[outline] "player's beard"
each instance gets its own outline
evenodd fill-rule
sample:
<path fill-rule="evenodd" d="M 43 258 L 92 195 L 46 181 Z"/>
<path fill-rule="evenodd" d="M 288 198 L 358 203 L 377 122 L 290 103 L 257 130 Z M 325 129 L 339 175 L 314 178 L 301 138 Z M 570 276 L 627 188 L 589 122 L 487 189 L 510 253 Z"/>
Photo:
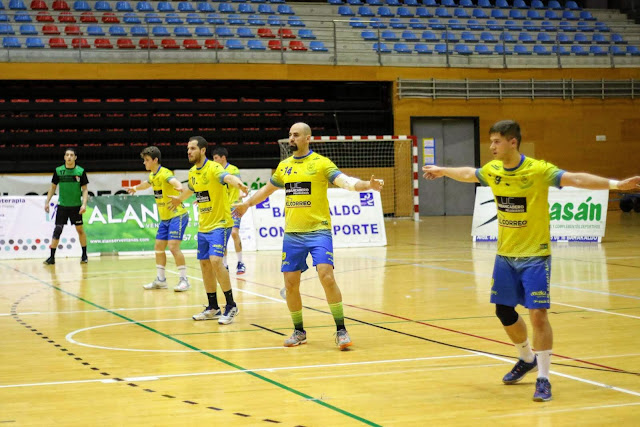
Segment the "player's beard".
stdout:
<path fill-rule="evenodd" d="M 298 147 L 296 143 L 289 143 L 289 149 L 293 152 L 294 152 L 298 151 Z"/>
<path fill-rule="evenodd" d="M 194 153 L 193 157 L 189 159 L 189 160 L 191 164 L 195 164 L 199 163 L 199 162 L 201 158 L 201 154 L 199 153 Z"/>

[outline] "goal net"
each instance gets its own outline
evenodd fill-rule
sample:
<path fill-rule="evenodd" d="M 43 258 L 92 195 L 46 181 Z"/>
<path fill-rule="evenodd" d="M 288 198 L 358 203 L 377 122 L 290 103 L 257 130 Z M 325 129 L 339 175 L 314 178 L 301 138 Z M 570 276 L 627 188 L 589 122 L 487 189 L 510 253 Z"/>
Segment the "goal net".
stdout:
<path fill-rule="evenodd" d="M 417 144 L 414 136 L 311 136 L 310 149 L 332 160 L 343 173 L 364 180 L 369 180 L 371 175 L 384 180 L 384 188 L 381 194 L 383 209 L 385 216 L 418 218 L 417 181 Z M 279 139 L 281 161 L 291 155 L 288 145 L 288 139 Z"/>

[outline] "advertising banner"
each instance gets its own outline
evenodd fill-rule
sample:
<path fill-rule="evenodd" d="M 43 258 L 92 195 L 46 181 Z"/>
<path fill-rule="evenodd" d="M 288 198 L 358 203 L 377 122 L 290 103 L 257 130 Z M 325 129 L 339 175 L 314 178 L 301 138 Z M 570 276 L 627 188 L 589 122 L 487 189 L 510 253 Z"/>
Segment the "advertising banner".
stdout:
<path fill-rule="evenodd" d="M 605 233 L 608 202 L 608 190 L 586 190 L 569 187 L 559 189 L 552 187 L 549 192 L 550 229 L 552 241 L 589 241 L 600 242 Z M 489 187 L 477 187 L 476 194 L 471 235 L 474 241 L 492 241 L 497 239 L 498 230 L 497 221 L 497 212 L 493 194 Z"/>
<path fill-rule="evenodd" d="M 333 242 L 335 248 L 386 246 L 386 236 L 380 194 L 374 191 L 358 193 L 340 189 L 328 189 L 328 194 L 332 224 Z M 277 190 L 268 199 L 252 208 L 254 216 L 253 220 L 256 234 L 258 250 L 281 250 L 284 233 L 284 206 L 285 194 L 284 190 Z"/>

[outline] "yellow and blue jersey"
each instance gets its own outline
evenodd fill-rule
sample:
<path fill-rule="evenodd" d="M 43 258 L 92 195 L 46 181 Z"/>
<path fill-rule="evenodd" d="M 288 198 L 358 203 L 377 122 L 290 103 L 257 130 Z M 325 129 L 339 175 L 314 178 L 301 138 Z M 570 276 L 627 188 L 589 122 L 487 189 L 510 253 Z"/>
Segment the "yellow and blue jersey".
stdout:
<path fill-rule="evenodd" d="M 195 165 L 189 170 L 188 186 L 195 194 L 198 205 L 199 219 L 199 232 L 206 233 L 219 228 L 228 228 L 233 226 L 233 222 L 231 217 L 229 200 L 227 196 L 227 190 L 224 181 L 224 177 L 228 174 L 220 164 L 206 159 L 204 164 L 198 169 Z"/>
<path fill-rule="evenodd" d="M 327 195 L 328 182 L 332 183 L 341 172 L 332 161 L 312 151 L 304 157 L 297 158 L 293 156 L 281 161 L 271 178 L 270 182 L 277 187 L 285 189 L 285 232 L 303 233 L 321 230 L 331 230 L 330 210 Z"/>
<path fill-rule="evenodd" d="M 186 213 L 185 207 L 181 204 L 177 209 L 172 210 L 171 200 L 169 196 L 179 196 L 180 192 L 175 189 L 169 182 L 174 176 L 172 171 L 164 167 L 160 166 L 156 172 L 150 172 L 148 182 L 151 184 L 158 209 L 160 220 L 168 220 Z"/>
<path fill-rule="evenodd" d="M 229 201 L 231 205 L 242 200 L 239 196 L 240 192 L 238 188 L 231 186 L 227 186 L 227 192 Z M 238 168 L 234 165 L 228 163 L 224 166 L 224 170 L 228 173 L 235 176 L 240 179 L 241 179 L 240 173 Z"/>
<path fill-rule="evenodd" d="M 502 161 L 495 160 L 485 164 L 482 168 L 476 169 L 476 176 L 482 185 L 491 187 L 497 207 L 498 235 L 498 255 L 513 257 L 550 256 L 550 218 L 548 204 L 548 187 L 553 186 L 560 188 L 560 180 L 565 171 L 545 161 L 533 159 L 522 155 L 519 165 L 512 169 L 504 169 Z"/>

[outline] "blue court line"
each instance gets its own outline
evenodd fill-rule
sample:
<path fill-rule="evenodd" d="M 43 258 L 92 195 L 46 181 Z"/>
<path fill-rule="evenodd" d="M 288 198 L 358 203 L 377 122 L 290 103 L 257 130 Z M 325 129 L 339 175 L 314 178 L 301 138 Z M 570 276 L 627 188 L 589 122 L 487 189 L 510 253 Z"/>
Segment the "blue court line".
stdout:
<path fill-rule="evenodd" d="M 30 278 L 50 288 L 58 291 L 111 314 L 124 320 L 130 322 L 170 340 L 233 368 L 244 372 L 249 375 L 304 398 L 305 400 L 313 402 L 370 426 L 383 427 L 378 424 L 318 399 L 266 377 L 251 371 L 206 351 L 198 348 L 181 340 L 157 330 L 97 304 L 42 280 L 27 273 L 21 271 L 13 267 L 8 267 L 4 265 L 0 264 L 3 267 L 13 270 Z"/>

